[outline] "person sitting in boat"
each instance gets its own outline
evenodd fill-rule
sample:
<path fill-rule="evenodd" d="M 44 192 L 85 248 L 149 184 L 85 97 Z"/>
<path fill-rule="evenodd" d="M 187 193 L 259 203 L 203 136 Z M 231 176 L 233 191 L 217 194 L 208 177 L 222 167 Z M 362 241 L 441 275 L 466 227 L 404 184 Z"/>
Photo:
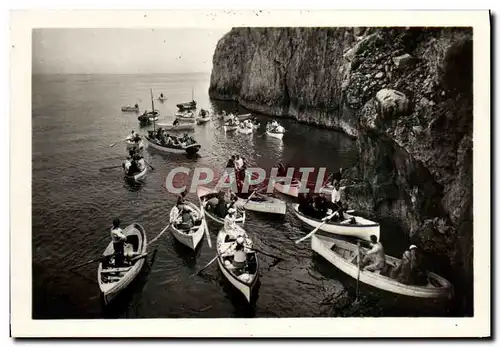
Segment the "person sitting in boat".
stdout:
<path fill-rule="evenodd" d="M 170 135 L 168 134 L 166 134 L 165 139 L 165 145 L 168 146 L 172 146 L 174 143 Z"/>
<path fill-rule="evenodd" d="M 273 130 L 279 126 L 278 122 L 275 120 L 274 120 L 271 122 L 270 129 Z"/>
<path fill-rule="evenodd" d="M 132 141 L 134 139 L 136 134 L 134 130 L 132 130 L 130 134 L 127 136 L 126 140 Z"/>
<path fill-rule="evenodd" d="M 139 169 L 138 161 L 134 159 L 132 159 L 131 164 L 128 170 L 128 175 L 131 176 L 137 173 L 142 171 Z"/>
<path fill-rule="evenodd" d="M 133 106 L 137 109 L 139 108 L 139 107 L 137 103 Z"/>
<path fill-rule="evenodd" d="M 427 285 L 427 278 L 423 269 L 422 263 L 422 259 L 418 251 L 417 246 L 411 245 L 408 250 L 404 252 L 401 258 L 401 262 L 391 271 L 391 277 L 404 284 L 409 285 Z"/>
<path fill-rule="evenodd" d="M 164 98 L 163 93 L 161 93 L 160 96 L 162 99 Z"/>
<path fill-rule="evenodd" d="M 140 172 L 142 172 L 145 168 L 146 164 L 144 159 L 140 154 L 138 157 L 137 164 Z"/>
<path fill-rule="evenodd" d="M 130 156 L 126 158 L 122 164 L 123 169 L 124 167 L 125 172 L 128 172 L 130 168 L 131 164 L 132 157 Z"/>
<path fill-rule="evenodd" d="M 179 121 L 177 117 L 173 122 L 173 126 L 175 126 L 179 124 Z"/>
<path fill-rule="evenodd" d="M 179 224 L 178 222 L 177 227 L 180 229 L 188 230 L 192 228 L 194 228 L 193 227 L 195 223 L 195 217 L 192 210 L 190 209 L 185 205 L 184 205 L 181 212 L 179 219 L 178 217 Z"/>
<path fill-rule="evenodd" d="M 232 266 L 233 264 L 234 269 L 242 271 L 245 267 L 247 262 L 247 253 L 246 255 L 244 244 L 245 240 L 243 236 L 238 236 L 236 239 L 234 247 L 234 252 Z"/>
<path fill-rule="evenodd" d="M 314 200 L 314 208 L 316 216 L 317 219 L 321 219 L 327 216 L 328 206 L 328 202 L 324 194 L 318 194 Z"/>
<path fill-rule="evenodd" d="M 113 226 L 110 231 L 110 235 L 112 240 L 114 252 L 115 267 L 119 267 L 123 266 L 124 250 L 124 245 L 127 238 L 123 233 L 122 229 L 120 227 L 120 219 L 113 219 Z"/>
<path fill-rule="evenodd" d="M 180 215 L 181 209 L 183 209 L 183 206 L 178 203 L 171 209 L 169 217 L 169 221 L 171 224 L 176 222 L 178 219 Z"/>
<path fill-rule="evenodd" d="M 360 266 L 361 270 L 375 271 L 379 270 L 381 271 L 385 268 L 386 264 L 385 253 L 384 249 L 382 245 L 378 240 L 377 235 L 371 235 L 370 237 L 371 249 L 366 252 L 360 247 L 360 243 L 358 240 L 358 248 L 361 252 L 361 256 L 365 253 L 361 261 Z"/>

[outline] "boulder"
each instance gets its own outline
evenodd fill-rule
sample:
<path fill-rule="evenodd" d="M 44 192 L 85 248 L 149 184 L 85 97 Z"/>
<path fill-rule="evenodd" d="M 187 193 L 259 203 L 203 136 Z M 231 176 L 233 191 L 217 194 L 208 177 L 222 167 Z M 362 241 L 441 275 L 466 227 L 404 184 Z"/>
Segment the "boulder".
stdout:
<path fill-rule="evenodd" d="M 402 115 L 408 112 L 409 101 L 405 94 L 395 90 L 389 89 L 382 89 L 378 91 L 375 97 L 378 113 L 382 118 L 391 117 L 398 115 Z"/>
<path fill-rule="evenodd" d="M 392 58 L 393 61 L 396 68 L 397 69 L 403 68 L 409 66 L 414 61 L 413 57 L 409 54 L 403 54 L 403 55 L 395 57 Z"/>

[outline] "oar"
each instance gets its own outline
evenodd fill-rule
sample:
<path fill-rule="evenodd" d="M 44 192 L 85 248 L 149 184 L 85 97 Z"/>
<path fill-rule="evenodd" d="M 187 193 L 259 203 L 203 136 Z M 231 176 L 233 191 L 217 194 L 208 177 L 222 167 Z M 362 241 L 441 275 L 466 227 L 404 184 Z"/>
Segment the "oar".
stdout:
<path fill-rule="evenodd" d="M 209 263 L 200 270 L 195 273 L 196 274 L 191 275 L 191 277 L 193 277 L 197 275 L 207 268 L 208 267 L 217 259 L 218 255 L 216 255 Z"/>
<path fill-rule="evenodd" d="M 159 239 L 164 232 L 168 229 L 171 224 L 169 223 L 154 239 L 149 242 L 149 244 L 155 243 L 154 242 L 158 239 Z"/>
<path fill-rule="evenodd" d="M 87 261 L 87 262 L 77 265 L 69 269 L 70 271 L 93 263 L 98 262 L 105 260 L 108 256 L 101 256 L 101 257 Z"/>
<path fill-rule="evenodd" d="M 357 278 L 356 295 L 356 299 L 355 301 L 357 302 L 359 298 L 359 283 L 361 268 L 360 270 L 361 258 L 361 246 L 359 242 L 357 243 L 358 253 L 358 269 Z"/>
<path fill-rule="evenodd" d="M 203 226 L 209 247 L 212 248 L 211 240 L 207 224 L 206 222 L 205 213 L 203 202 L 202 200 L 199 201 L 201 202 L 200 207 L 202 216 L 202 220 Z"/>
<path fill-rule="evenodd" d="M 254 251 L 265 255 L 273 258 L 276 259 L 283 261 L 285 261 L 285 259 L 277 256 L 275 256 L 271 254 L 269 254 L 258 249 L 247 247 L 245 245 L 245 248 L 249 249 Z"/>
<path fill-rule="evenodd" d="M 150 167 L 154 172 L 155 168 L 150 164 L 148 164 L 150 163 L 145 160 L 144 161 L 147 162 L 145 163 L 149 165 L 147 166 L 151 166 Z"/>
<path fill-rule="evenodd" d="M 294 242 L 297 244 L 309 238 L 314 234 L 329 220 L 334 217 L 334 213 L 331 214 L 331 215 L 324 218 L 322 223 L 319 225 L 311 232 L 304 237 Z"/>
<path fill-rule="evenodd" d="M 117 166 L 105 167 L 100 169 L 100 171 L 103 171 L 117 168 L 121 168 L 123 166 L 121 165 L 115 165 Z"/>
<path fill-rule="evenodd" d="M 114 147 L 116 144 L 117 143 L 121 141 L 124 141 L 128 139 L 126 137 L 125 139 L 117 141 L 109 145 L 109 147 Z"/>
<path fill-rule="evenodd" d="M 257 191 L 258 190 L 254 190 L 251 194 L 247 199 L 247 201 L 243 204 L 242 208 L 244 208 L 246 205 Z"/>

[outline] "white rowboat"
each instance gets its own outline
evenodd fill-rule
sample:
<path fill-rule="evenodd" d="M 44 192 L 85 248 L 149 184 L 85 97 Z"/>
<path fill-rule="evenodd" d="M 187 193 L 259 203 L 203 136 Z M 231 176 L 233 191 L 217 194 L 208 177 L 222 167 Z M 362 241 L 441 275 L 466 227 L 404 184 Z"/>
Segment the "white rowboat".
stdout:
<path fill-rule="evenodd" d="M 107 304 L 129 285 L 139 273 L 145 261 L 145 257 L 142 257 L 130 263 L 125 260 L 124 266 L 118 268 L 109 262 L 109 259 L 113 259 L 114 250 L 112 241 L 110 242 L 102 255 L 108 258 L 99 264 L 97 271 L 97 278 L 100 290 L 103 296 L 105 304 Z M 141 225 L 134 223 L 123 230 L 124 235 L 127 236 L 127 243 L 124 248 L 124 255 L 132 259 L 137 258 L 138 256 L 146 254 L 147 246 L 147 239 L 145 231 Z"/>
<path fill-rule="evenodd" d="M 238 198 L 236 205 L 251 211 L 274 214 L 285 215 L 286 213 L 286 203 L 279 199 L 265 195 L 261 194 L 255 194 L 250 200 L 241 198 Z"/>
<path fill-rule="evenodd" d="M 140 179 L 145 176 L 145 175 L 147 171 L 147 165 L 145 165 L 143 170 L 140 172 L 136 173 L 133 175 L 127 175 L 127 173 L 125 169 L 124 168 L 124 172 L 126 179 L 130 180 L 134 180 L 136 181 Z"/>
<path fill-rule="evenodd" d="M 315 228 L 322 224 L 320 230 L 333 234 L 354 237 L 368 241 L 370 241 L 370 236 L 375 235 L 380 240 L 380 224 L 358 216 L 354 216 L 344 212 L 344 220 L 341 222 L 332 222 L 331 220 L 323 224 L 323 220 L 307 216 L 298 210 L 299 204 L 292 204 L 292 207 L 295 214 L 301 221 L 313 228 Z M 350 224 L 350 220 L 354 217 L 356 224 Z"/>
<path fill-rule="evenodd" d="M 205 215 L 209 217 L 212 220 L 220 224 L 224 224 L 224 217 L 221 217 L 214 212 L 210 210 L 210 206 L 206 204 L 210 200 L 214 199 L 214 203 L 217 195 L 216 191 L 210 188 L 202 186 L 197 186 L 197 195 L 200 199 L 200 203 L 204 204 L 205 208 Z M 237 209 L 235 222 L 242 225 L 245 221 L 246 215 L 244 209 Z"/>
<path fill-rule="evenodd" d="M 407 296 L 433 299 L 440 298 L 450 298 L 453 294 L 453 287 L 450 282 L 435 273 L 427 272 L 427 285 L 407 285 L 380 273 L 380 271 L 373 272 L 366 270 L 359 271 L 359 281 L 374 287 L 387 291 Z M 316 234 L 312 236 L 311 243 L 312 250 L 320 255 L 337 268 L 348 275 L 354 278 L 358 278 L 357 251 L 357 245 L 352 243 L 326 236 Z M 386 255 L 386 262 L 389 266 L 389 271 L 400 263 L 400 259 Z"/>
<path fill-rule="evenodd" d="M 170 227 L 171 232 L 176 240 L 193 250 L 195 250 L 198 245 L 202 239 L 204 234 L 204 219 L 202 219 L 200 224 L 196 225 L 192 228 L 188 230 L 179 229 L 173 222 Z M 185 204 L 193 211 L 196 216 L 196 220 L 199 220 L 201 215 L 201 211 L 199 207 L 194 204 L 190 202 L 186 201 Z"/>
<path fill-rule="evenodd" d="M 253 289 L 258 280 L 259 274 L 259 263 L 255 252 L 245 247 L 245 252 L 247 255 L 247 265 L 243 270 L 239 271 L 234 268 L 232 264 L 233 254 L 231 247 L 234 243 L 234 241 L 230 241 L 228 236 L 223 227 L 219 232 L 217 238 L 217 244 L 218 264 L 221 271 L 231 284 L 234 287 L 244 295 L 249 303 L 252 299 Z M 252 241 L 245 235 L 245 246 L 252 247 Z M 236 227 L 241 229 L 241 233 L 247 233 L 238 226 Z"/>
<path fill-rule="evenodd" d="M 191 124 L 191 121 L 190 123 L 178 124 L 174 125 L 166 123 L 158 123 L 155 125 L 169 131 L 190 131 L 195 129 L 194 124 L 194 120 Z"/>
<path fill-rule="evenodd" d="M 156 141 L 146 136 L 145 135 L 146 143 L 149 145 L 147 146 L 163 152 L 181 154 L 193 154 L 198 152 L 201 146 L 200 144 L 194 144 L 186 146 L 166 146 L 162 145 Z"/>

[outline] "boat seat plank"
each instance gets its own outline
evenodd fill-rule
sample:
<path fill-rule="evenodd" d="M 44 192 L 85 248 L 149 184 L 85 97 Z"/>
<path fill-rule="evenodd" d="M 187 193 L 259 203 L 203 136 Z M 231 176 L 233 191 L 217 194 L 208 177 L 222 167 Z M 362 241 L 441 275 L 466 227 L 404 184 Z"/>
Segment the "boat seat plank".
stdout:
<path fill-rule="evenodd" d="M 355 251 L 354 253 L 353 253 L 349 256 L 346 258 L 347 262 L 352 263 L 354 263 L 354 259 L 356 259 L 358 255 Z"/>
<path fill-rule="evenodd" d="M 103 269 L 101 272 L 102 274 L 106 274 L 120 272 L 124 272 L 129 271 L 132 266 L 128 267 L 114 268 L 107 269 Z"/>

